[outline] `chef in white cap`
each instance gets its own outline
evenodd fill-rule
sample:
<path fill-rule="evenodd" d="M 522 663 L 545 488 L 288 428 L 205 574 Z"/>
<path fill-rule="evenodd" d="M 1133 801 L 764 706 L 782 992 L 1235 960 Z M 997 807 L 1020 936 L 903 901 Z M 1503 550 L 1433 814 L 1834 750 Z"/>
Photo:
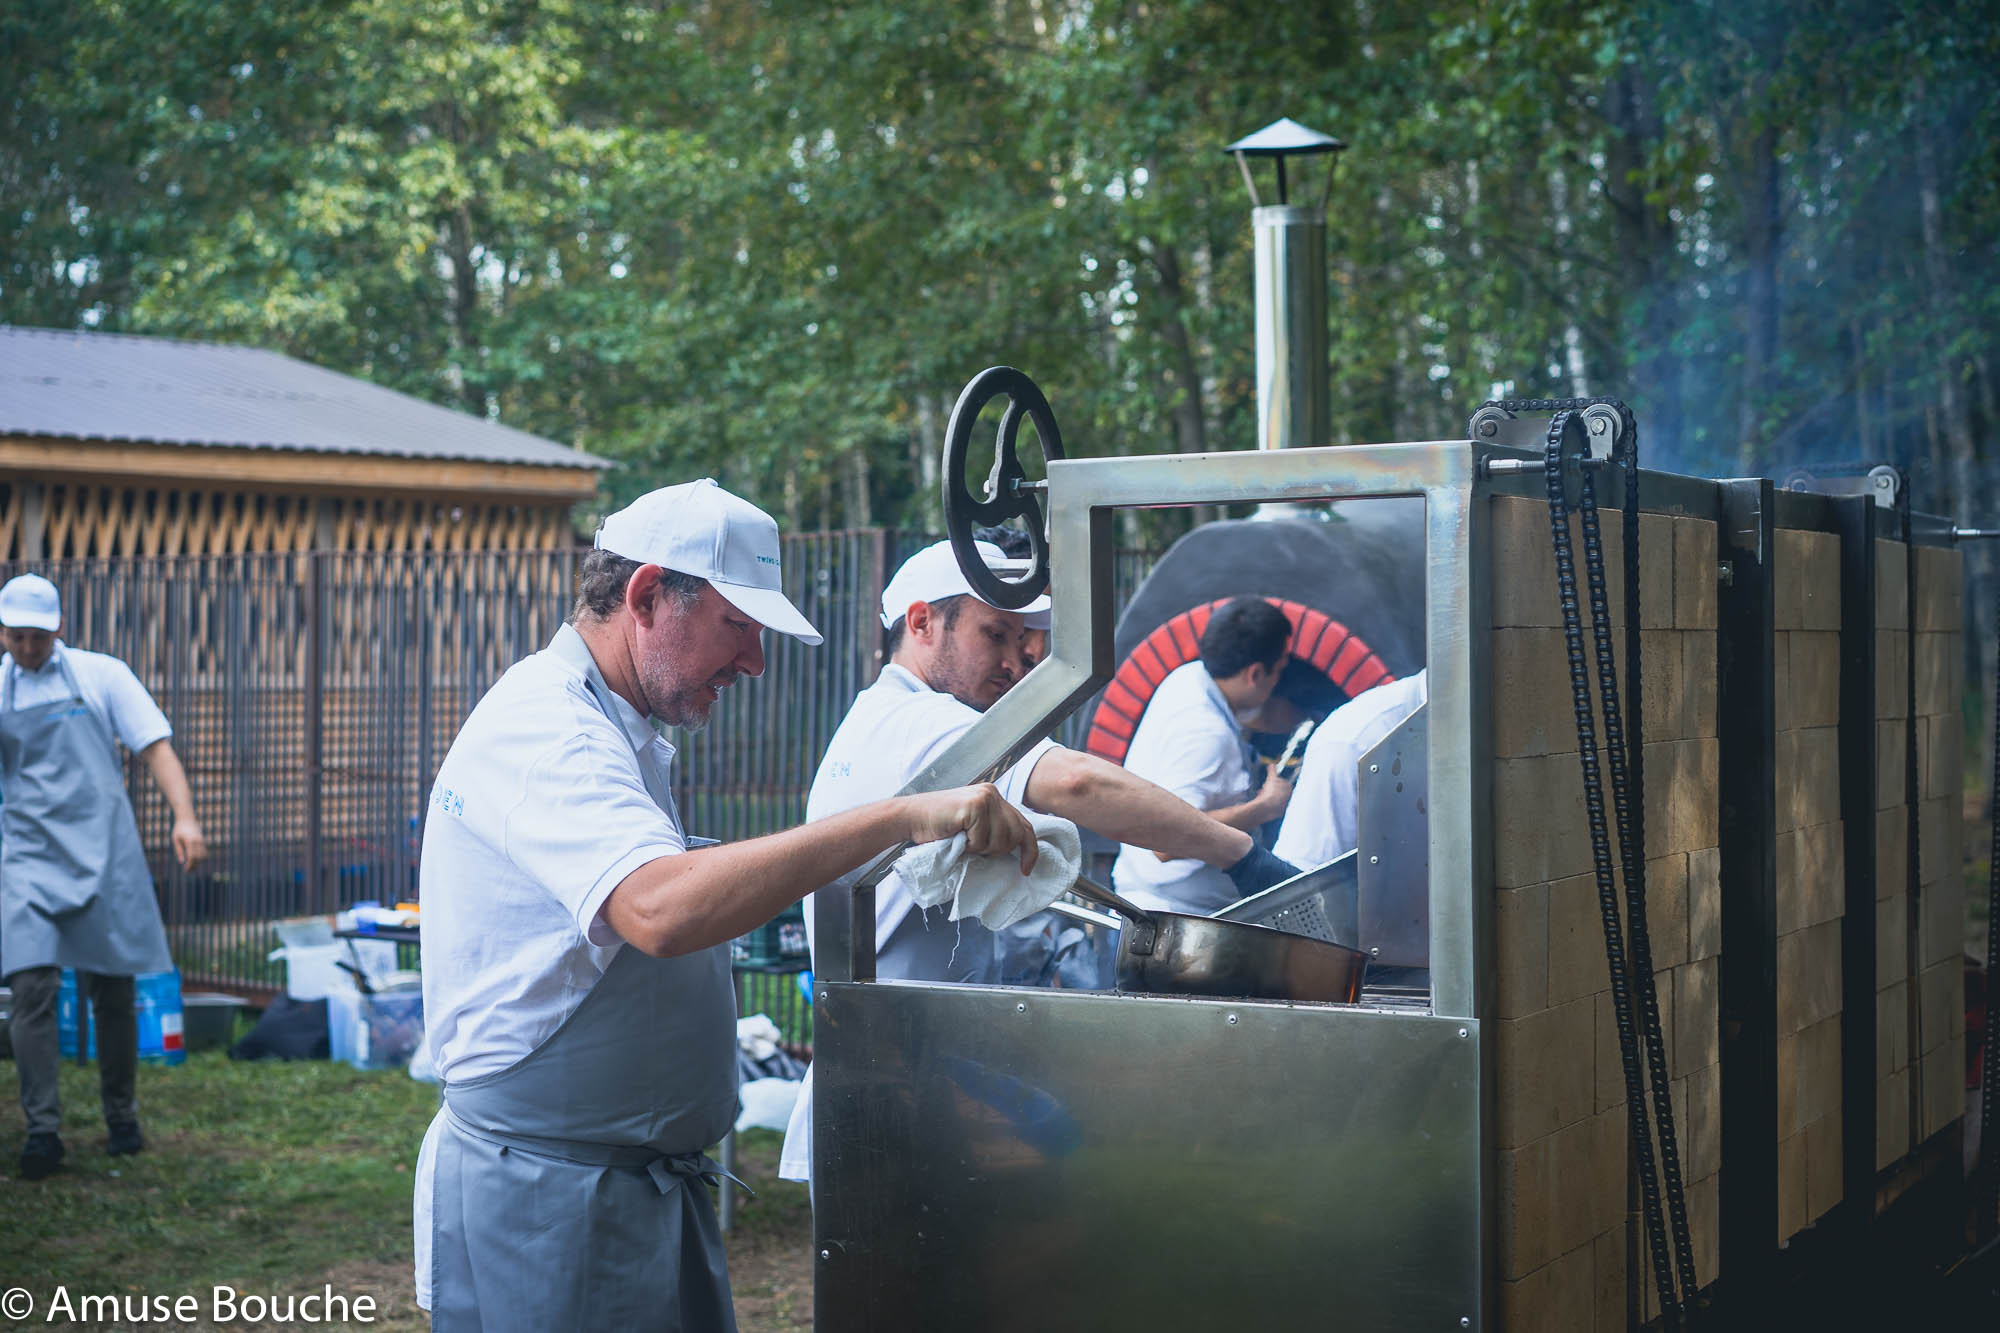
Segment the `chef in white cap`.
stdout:
<path fill-rule="evenodd" d="M 751 841 L 689 851 L 668 786 L 673 750 L 654 725 L 700 728 L 721 691 L 762 671 L 765 627 L 816 645 L 822 637 L 781 592 L 779 529 L 763 511 L 705 479 L 652 492 L 607 519 L 581 568 L 575 609 L 547 648 L 514 665 L 472 711 L 445 759 L 430 798 L 420 870 L 427 1039 L 445 1090 L 419 1159 L 414 1208 L 418 1295 L 436 1330 L 734 1329 L 724 1252 L 708 1188 L 720 1170 L 703 1153 L 731 1128 L 736 1112 L 735 1008 L 727 944 L 808 892 L 892 845 L 966 835 L 975 854 L 1035 859 L 1029 824 L 989 785 L 861 804 L 834 817 Z"/>
<path fill-rule="evenodd" d="M 100 1091 L 111 1156 L 136 1153 L 144 1147 L 136 1097 L 137 1033 L 133 978 L 172 967 L 152 880 L 127 794 L 118 743 L 139 756 L 170 804 L 173 852 L 184 868 L 207 854 L 185 772 L 169 741 L 172 727 L 127 664 L 112 656 L 68 647 L 58 589 L 40 575 L 23 574 L 0 589 L 0 795 L 0 974 L 12 991 L 11 1036 L 28 1132 L 18 1167 L 22 1179 L 42 1179 L 57 1169 L 67 1152 L 59 1136 L 57 1000 L 62 968 L 73 968 L 93 1003 L 99 1051 Z"/>
<path fill-rule="evenodd" d="M 973 592 L 948 542 L 938 542 L 909 557 L 889 581 L 880 600 L 889 660 L 876 681 L 858 695 L 830 741 L 808 796 L 808 817 L 821 817 L 894 794 L 946 751 L 1015 682 L 1021 670 L 1026 617 L 1046 616 L 1048 600 L 1040 597 L 1017 613 L 990 605 Z M 1044 739 L 995 780 L 1012 803 L 1068 819 L 1110 838 L 1212 865 L 1240 884 L 1246 896 L 1289 874 L 1241 830 L 1217 821 L 1163 789 L 1115 764 Z M 891 873 L 875 887 L 877 979 L 986 983 L 998 981 L 994 939 L 976 920 L 950 921 L 947 906 L 920 908 L 898 874 Z M 811 1174 L 811 1069 L 791 1119 L 781 1160 L 780 1176 L 804 1181 Z M 974 547 L 990 569 L 1009 569 L 1009 559 L 998 546 L 980 540 Z M 808 946 L 815 944 L 813 904 L 807 903 Z"/>

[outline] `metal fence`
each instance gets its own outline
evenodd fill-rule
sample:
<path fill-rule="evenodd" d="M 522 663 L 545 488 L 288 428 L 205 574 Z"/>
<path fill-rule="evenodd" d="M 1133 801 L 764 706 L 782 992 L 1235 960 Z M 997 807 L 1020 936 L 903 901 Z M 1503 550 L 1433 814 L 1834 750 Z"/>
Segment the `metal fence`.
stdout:
<path fill-rule="evenodd" d="M 258 992 L 283 983 L 270 923 L 372 900 L 386 904 L 414 897 L 427 790 L 455 733 L 476 702 L 510 664 L 546 645 L 568 612 L 579 551 L 324 553 L 109 558 L 20 565 L 51 577 L 63 594 L 69 645 L 116 655 L 128 663 L 171 719 L 212 855 L 191 873 L 171 861 L 168 806 L 135 761 L 127 778 L 177 962 L 190 983 Z M 705 731 L 676 735 L 675 794 L 689 832 L 732 841 L 799 823 L 818 760 L 849 703 L 879 670 L 879 590 L 904 556 L 931 539 L 917 534 L 868 530 L 794 536 L 784 540 L 785 591 L 827 637 L 819 648 L 770 634 L 765 675 L 724 693 Z M 1117 581 L 1121 606 L 1150 562 L 1140 553 L 1120 553 Z"/>

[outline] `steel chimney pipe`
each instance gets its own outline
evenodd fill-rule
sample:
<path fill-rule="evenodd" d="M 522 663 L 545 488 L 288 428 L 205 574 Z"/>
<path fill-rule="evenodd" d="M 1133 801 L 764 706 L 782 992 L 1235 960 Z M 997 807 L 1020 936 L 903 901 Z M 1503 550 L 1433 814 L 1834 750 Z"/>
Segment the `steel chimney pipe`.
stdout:
<path fill-rule="evenodd" d="M 1260 449 L 1321 446 L 1329 443 L 1330 417 L 1327 317 L 1326 230 L 1324 209 L 1279 203 L 1253 209 L 1256 365 L 1257 369 L 1257 438 Z"/>

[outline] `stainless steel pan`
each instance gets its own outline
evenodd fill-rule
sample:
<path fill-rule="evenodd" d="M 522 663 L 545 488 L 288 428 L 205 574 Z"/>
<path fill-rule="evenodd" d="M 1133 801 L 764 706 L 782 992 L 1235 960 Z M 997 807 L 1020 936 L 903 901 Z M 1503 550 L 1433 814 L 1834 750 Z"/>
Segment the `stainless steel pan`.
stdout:
<path fill-rule="evenodd" d="M 1358 999 L 1367 956 L 1357 950 L 1252 924 L 1141 908 L 1086 879 L 1079 879 L 1073 891 L 1081 897 L 1117 912 L 1131 922 L 1120 933 L 1116 973 L 1118 989 L 1135 992 L 1320 1002 L 1353 1003 Z"/>

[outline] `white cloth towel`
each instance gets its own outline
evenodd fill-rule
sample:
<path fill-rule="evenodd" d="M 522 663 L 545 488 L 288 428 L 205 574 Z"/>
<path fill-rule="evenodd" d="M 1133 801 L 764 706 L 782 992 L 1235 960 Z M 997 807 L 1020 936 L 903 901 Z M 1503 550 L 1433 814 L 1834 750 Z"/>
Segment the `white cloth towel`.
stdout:
<path fill-rule="evenodd" d="M 916 902 L 925 908 L 951 902 L 950 920 L 975 917 L 990 930 L 1001 930 L 1043 909 L 1074 886 L 1082 865 L 1080 836 L 1075 824 L 1058 816 L 1024 810 L 1033 827 L 1040 847 L 1033 871 L 1023 876 L 1015 856 L 987 857 L 969 854 L 965 833 L 910 848 L 896 862 L 896 871 Z"/>

